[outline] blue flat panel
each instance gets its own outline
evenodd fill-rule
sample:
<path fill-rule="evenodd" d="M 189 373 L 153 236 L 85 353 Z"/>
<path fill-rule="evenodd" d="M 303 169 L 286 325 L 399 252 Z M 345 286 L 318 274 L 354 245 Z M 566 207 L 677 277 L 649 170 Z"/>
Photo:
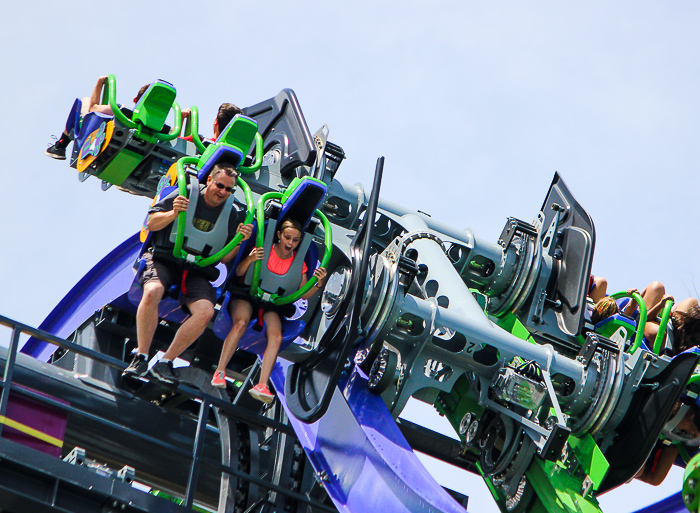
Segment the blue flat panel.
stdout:
<path fill-rule="evenodd" d="M 284 381 L 289 362 L 280 359 L 272 374 L 272 381 L 294 429 L 316 472 L 325 471 L 331 479 L 323 485 L 339 511 L 357 513 L 375 512 L 390 513 L 462 513 L 466 512 L 435 480 L 423 466 L 404 438 L 380 397 L 369 392 L 366 376 L 360 371 L 354 372 L 341 391 L 337 388 L 326 414 L 315 423 L 306 424 L 295 418 L 287 408 L 284 396 Z"/>
<path fill-rule="evenodd" d="M 681 492 L 675 493 L 677 494 L 672 495 L 665 499 L 637 511 L 636 513 L 688 513 L 682 499 Z"/>

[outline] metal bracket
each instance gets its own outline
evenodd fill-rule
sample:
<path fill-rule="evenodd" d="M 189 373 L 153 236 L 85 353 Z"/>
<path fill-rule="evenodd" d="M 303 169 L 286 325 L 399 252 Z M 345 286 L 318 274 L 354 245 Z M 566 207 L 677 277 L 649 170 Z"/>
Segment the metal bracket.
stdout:
<path fill-rule="evenodd" d="M 583 482 L 582 487 L 580 492 L 581 496 L 585 497 L 589 492 L 593 484 L 593 483 L 591 479 L 587 474 Z"/>
<path fill-rule="evenodd" d="M 535 310 L 531 318 L 532 322 L 539 322 L 542 320 L 544 309 L 545 303 L 547 300 L 547 296 L 546 289 L 542 289 L 536 303 Z"/>
<path fill-rule="evenodd" d="M 566 443 L 571 432 L 569 428 L 563 425 L 555 424 L 552 429 L 547 438 L 547 440 L 540 452 L 541 456 L 546 460 L 553 461 L 557 461 L 561 455 L 566 445 Z"/>
<path fill-rule="evenodd" d="M 552 461 L 558 460 L 569 436 L 572 431 L 567 426 L 552 383 L 549 371 L 541 368 L 541 373 L 543 378 L 557 419 L 556 423 L 546 437 L 546 441 L 540 451 L 544 459 Z"/>
<path fill-rule="evenodd" d="M 585 342 L 579 354 L 576 358 L 576 360 L 582 363 L 585 369 L 588 368 L 595 354 L 601 350 L 605 350 L 609 352 L 618 352 L 618 346 L 612 341 L 604 337 L 602 337 L 592 332 L 589 332 Z"/>
<path fill-rule="evenodd" d="M 565 212 L 565 208 L 556 203 L 552 203 L 551 208 L 555 213 L 554 218 L 544 237 L 543 245 L 547 241 L 547 249 L 549 256 L 555 257 L 555 253 L 557 246 L 557 240 L 561 237 L 561 233 L 558 230 L 562 213 Z M 549 236 L 549 241 L 546 240 Z"/>
<path fill-rule="evenodd" d="M 75 465 L 79 466 L 84 464 L 86 457 L 86 453 L 85 449 L 75 446 L 70 452 L 62 461 Z"/>
<path fill-rule="evenodd" d="M 507 251 L 514 238 L 519 233 L 534 238 L 537 236 L 538 232 L 534 226 L 526 222 L 510 217 L 509 217 L 503 230 L 499 237 L 498 244 L 502 247 L 504 252 Z"/>
<path fill-rule="evenodd" d="M 555 411 L 557 419 L 557 424 L 561 426 L 566 426 L 566 422 L 560 407 L 550 376 L 549 371 L 541 368 L 541 372 L 553 407 Z"/>
<path fill-rule="evenodd" d="M 130 484 L 134 481 L 135 477 L 135 469 L 129 466 L 125 466 L 117 472 L 117 478 L 126 484 Z"/>

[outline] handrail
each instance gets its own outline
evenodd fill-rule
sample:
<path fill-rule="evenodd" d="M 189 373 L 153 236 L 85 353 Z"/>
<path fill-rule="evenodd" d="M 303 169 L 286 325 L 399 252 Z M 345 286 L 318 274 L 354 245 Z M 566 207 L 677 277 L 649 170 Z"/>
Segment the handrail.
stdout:
<path fill-rule="evenodd" d="M 106 95 L 107 102 L 111 109 L 116 120 L 117 120 L 128 128 L 133 129 L 138 128 L 135 122 L 128 118 L 123 113 L 117 104 L 116 99 L 116 79 L 113 74 L 109 74 L 107 80 L 103 94 L 103 103 Z"/>
<path fill-rule="evenodd" d="M 186 225 L 186 212 L 178 212 L 178 220 L 175 245 L 173 249 L 173 255 L 177 258 L 188 260 L 188 256 L 192 256 L 196 265 L 203 267 L 216 264 L 242 241 L 243 237 L 243 233 L 237 233 L 232 240 L 227 243 L 221 250 L 208 257 L 203 257 L 200 255 L 191 255 L 183 249 L 184 238 Z M 187 178 L 184 169 L 184 164 L 197 164 L 200 160 L 195 157 L 182 157 L 177 163 L 178 190 L 180 195 L 187 197 Z M 249 224 L 252 222 L 255 210 L 251 192 L 246 182 L 240 176 L 236 179 L 238 184 L 244 192 L 246 201 L 246 213 L 244 224 Z"/>
<path fill-rule="evenodd" d="M 283 193 L 271 191 L 262 195 L 258 202 L 256 214 L 257 225 L 256 242 L 256 247 L 263 247 L 264 243 L 265 221 L 265 206 L 266 202 L 272 199 L 283 199 Z M 326 267 L 330 259 L 333 247 L 331 225 L 327 218 L 318 208 L 314 213 L 322 222 L 324 227 L 324 254 L 320 263 L 319 267 Z M 282 305 L 292 303 L 296 301 L 309 291 L 315 285 L 318 280 L 314 275 L 306 281 L 306 283 L 295 292 L 285 296 L 271 295 L 271 302 L 277 305 Z M 257 260 L 254 264 L 253 274 L 251 282 L 250 294 L 254 297 L 262 297 L 263 293 L 259 286 L 260 275 L 262 264 L 262 260 Z"/>
<path fill-rule="evenodd" d="M 2 401 L 6 407 L 10 392 L 27 397 L 33 400 L 59 410 L 100 424 L 137 438 L 164 450 L 191 459 L 188 469 L 183 469 L 188 476 L 196 476 L 198 468 L 203 464 L 212 469 L 223 472 L 266 489 L 279 493 L 299 502 L 309 505 L 315 510 L 332 512 L 336 510 L 298 493 L 284 488 L 273 483 L 201 455 L 203 436 L 190 448 L 184 448 L 84 410 L 14 383 L 14 369 L 17 365 L 16 356 L 19 350 L 19 333 L 27 334 L 120 370 L 125 368 L 126 364 L 119 360 L 0 315 L 0 324 L 10 328 L 12 338 L 4 364 L 4 379 L 0 383 Z M 291 426 L 253 412 L 243 407 L 190 387 L 180 384 L 177 391 L 188 399 L 194 399 L 200 401 L 200 413 L 197 420 L 197 432 L 202 433 L 202 423 L 206 423 L 209 416 L 204 412 L 212 407 L 219 408 L 225 415 L 235 420 L 245 422 L 259 428 L 270 428 L 287 435 L 295 435 Z M 188 479 L 184 503 L 191 506 L 196 492 L 196 479 Z M 0 422 L 0 433 L 4 426 Z"/>
<path fill-rule="evenodd" d="M 653 352 L 659 356 L 662 347 L 667 328 L 672 308 L 674 303 L 672 299 L 668 298 L 665 302 L 661 317 L 659 328 L 656 338 L 655 337 Z"/>
<path fill-rule="evenodd" d="M 630 297 L 636 301 L 640 311 L 639 319 L 634 342 L 627 352 L 634 353 L 641 345 L 643 337 L 644 329 L 647 319 L 647 309 L 642 296 L 638 293 L 633 291 L 631 295 L 625 291 L 616 293 L 609 295 L 613 299 L 618 299 L 624 297 Z"/>
<path fill-rule="evenodd" d="M 192 140 L 196 147 L 199 154 L 203 154 L 206 149 L 199 136 L 199 118 L 198 109 L 195 105 L 190 108 L 190 133 L 185 135 L 192 135 Z"/>
<path fill-rule="evenodd" d="M 0 315 L 0 324 L 57 346 L 121 371 L 128 367 L 123 361 L 103 354 L 94 350 L 55 336 L 51 334 Z M 293 428 L 280 423 L 266 417 L 262 417 L 252 414 L 249 410 L 233 404 L 229 401 L 224 401 L 212 395 L 209 400 L 213 405 L 223 408 L 235 418 L 241 419 L 260 427 L 269 427 L 289 434 L 293 434 Z M 202 392 L 185 385 L 180 384 L 178 391 L 190 399 L 200 399 Z"/>
<path fill-rule="evenodd" d="M 249 167 L 243 166 L 239 166 L 238 171 L 242 174 L 251 174 L 257 172 L 260 168 L 262 164 L 263 156 L 263 140 L 261 134 L 258 132 L 256 132 L 255 137 L 255 147 L 256 149 L 254 162 Z"/>
<path fill-rule="evenodd" d="M 170 132 L 166 134 L 158 132 L 153 135 L 159 141 L 169 141 L 173 140 L 179 136 L 180 134 L 182 123 L 181 112 L 181 108 L 177 102 L 173 101 L 171 109 L 173 110 L 174 118 L 173 126 Z"/>

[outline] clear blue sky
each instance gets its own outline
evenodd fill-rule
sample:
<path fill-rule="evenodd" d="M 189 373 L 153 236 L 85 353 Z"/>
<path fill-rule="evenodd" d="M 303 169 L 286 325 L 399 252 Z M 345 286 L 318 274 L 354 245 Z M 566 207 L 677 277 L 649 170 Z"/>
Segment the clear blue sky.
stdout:
<path fill-rule="evenodd" d="M 697 186 L 700 110 L 697 28 L 700 6 L 687 0 L 668 3 L 637 1 L 571 3 L 548 1 L 522 2 L 439 1 L 435 2 L 353 2 L 351 7 L 273 0 L 266 2 L 5 2 L 0 9 L 4 24 L 0 36 L 0 86 L 2 169 L 0 280 L 0 314 L 37 326 L 72 285 L 101 257 L 139 228 L 149 201 L 113 190 L 102 192 L 95 178 L 79 184 L 75 171 L 42 155 L 51 134 L 59 134 L 73 98 L 89 94 L 98 75 L 114 73 L 118 82 L 118 99 L 127 104 L 140 86 L 159 77 L 176 84 L 180 106 L 198 105 L 206 132 L 221 101 L 250 106 L 288 87 L 295 89 L 312 132 L 327 122 L 331 140 L 344 148 L 348 157 L 337 178 L 369 185 L 377 156 L 387 156 L 382 196 L 432 215 L 457 227 L 471 226 L 479 237 L 495 241 L 508 215 L 531 221 L 539 209 L 554 172 L 558 170 L 594 221 L 598 232 L 593 271 L 608 278 L 614 290 L 643 286 L 653 280 L 662 281 L 677 299 L 697 294 L 696 279 L 700 281 Z M 626 512 L 646 503 L 654 490 L 642 484 L 607 501 L 609 511 Z M 473 511 L 496 511 L 473 500 Z"/>

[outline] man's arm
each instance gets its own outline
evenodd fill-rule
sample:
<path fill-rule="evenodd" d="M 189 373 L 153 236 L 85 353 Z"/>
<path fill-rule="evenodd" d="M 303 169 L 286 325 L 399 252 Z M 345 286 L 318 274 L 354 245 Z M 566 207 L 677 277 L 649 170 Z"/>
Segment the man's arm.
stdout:
<path fill-rule="evenodd" d="M 245 240 L 249 239 L 252 234 L 253 226 L 252 224 L 245 224 L 240 223 L 237 228 L 236 233 L 242 233 L 243 235 L 241 242 Z M 230 261 L 236 256 L 238 252 L 240 247 L 240 242 L 235 248 L 222 258 L 221 262 L 226 263 Z"/>
<path fill-rule="evenodd" d="M 155 232 L 163 229 L 173 222 L 177 217 L 180 212 L 186 211 L 189 202 L 187 198 L 183 196 L 177 196 L 173 201 L 173 209 L 166 211 L 162 211 L 150 212 L 146 225 L 149 230 Z"/>
<path fill-rule="evenodd" d="M 110 106 L 111 105 L 94 105 L 90 110 L 90 112 L 96 112 L 110 116 L 112 116 L 113 112 Z"/>

